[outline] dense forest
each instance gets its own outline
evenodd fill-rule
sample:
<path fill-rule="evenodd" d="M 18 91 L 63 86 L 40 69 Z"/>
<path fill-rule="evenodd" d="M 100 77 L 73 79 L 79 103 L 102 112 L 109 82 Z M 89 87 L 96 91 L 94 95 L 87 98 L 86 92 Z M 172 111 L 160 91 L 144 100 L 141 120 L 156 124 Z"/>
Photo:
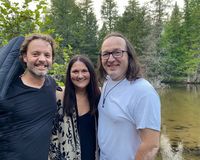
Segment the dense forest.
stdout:
<path fill-rule="evenodd" d="M 160 85 L 160 82 L 171 83 L 200 83 L 200 0 L 184 0 L 184 7 L 180 8 L 176 3 L 172 4 L 169 0 L 149 0 L 145 5 L 140 6 L 137 0 L 129 0 L 123 14 L 119 16 L 117 4 L 114 0 L 103 0 L 101 7 L 101 18 L 102 26 L 98 26 L 92 3 L 92 0 L 51 0 L 50 4 L 43 0 L 26 0 L 20 4 L 12 2 L 8 0 L 0 0 L 0 47 L 6 44 L 11 38 L 21 35 L 26 35 L 35 32 L 50 34 L 55 38 L 57 44 L 56 57 L 53 68 L 50 73 L 62 84 L 64 78 L 65 72 L 69 58 L 74 54 L 86 54 L 91 58 L 95 65 L 97 64 L 97 59 L 99 55 L 99 49 L 103 37 L 108 33 L 114 31 L 120 32 L 127 36 L 134 46 L 139 58 L 144 76 L 156 85 Z M 29 6 L 34 5 L 34 10 Z"/>

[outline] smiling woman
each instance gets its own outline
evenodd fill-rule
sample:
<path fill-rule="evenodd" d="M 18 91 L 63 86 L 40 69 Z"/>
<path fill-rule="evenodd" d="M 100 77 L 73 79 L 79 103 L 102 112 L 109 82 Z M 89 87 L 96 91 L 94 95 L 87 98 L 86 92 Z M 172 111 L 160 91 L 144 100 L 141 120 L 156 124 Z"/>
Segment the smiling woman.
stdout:
<path fill-rule="evenodd" d="M 54 123 L 55 124 L 53 129 L 52 136 L 52 141 L 50 146 L 50 150 L 49 157 L 53 160 L 57 157 L 59 159 L 66 159 L 89 160 L 94 160 L 98 150 L 96 142 L 97 115 L 97 107 L 100 95 L 100 91 L 98 85 L 94 67 L 90 59 L 85 56 L 81 55 L 77 55 L 72 57 L 68 65 L 64 92 L 60 93 L 57 93 L 58 101 L 58 114 L 56 119 Z"/>
<path fill-rule="evenodd" d="M 72 82 L 74 84 L 76 91 L 81 91 L 82 89 L 85 90 L 90 81 L 90 74 L 88 70 L 88 69 L 84 63 L 80 61 L 76 61 L 72 66 L 70 73 Z"/>

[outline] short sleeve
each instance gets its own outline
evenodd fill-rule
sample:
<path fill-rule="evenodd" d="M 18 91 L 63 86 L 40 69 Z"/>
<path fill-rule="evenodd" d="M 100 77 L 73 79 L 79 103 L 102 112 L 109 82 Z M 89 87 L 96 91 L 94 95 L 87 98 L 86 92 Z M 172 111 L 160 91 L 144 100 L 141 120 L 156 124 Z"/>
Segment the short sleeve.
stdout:
<path fill-rule="evenodd" d="M 161 108 L 160 99 L 157 93 L 151 92 L 146 94 L 140 98 L 138 100 L 135 106 L 133 113 L 136 124 L 136 128 L 138 129 L 142 129 L 147 128 L 155 130 L 160 131 L 161 121 Z"/>

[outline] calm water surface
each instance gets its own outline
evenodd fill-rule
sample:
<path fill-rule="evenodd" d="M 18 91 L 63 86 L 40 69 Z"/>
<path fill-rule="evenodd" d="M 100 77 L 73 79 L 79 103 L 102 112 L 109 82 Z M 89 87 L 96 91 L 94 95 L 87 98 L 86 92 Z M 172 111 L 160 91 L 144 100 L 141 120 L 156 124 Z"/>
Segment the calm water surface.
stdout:
<path fill-rule="evenodd" d="M 159 89 L 159 93 L 161 98 L 162 108 L 162 119 L 161 144 L 161 148 L 158 160 L 200 160 L 200 86 L 194 85 L 189 85 L 187 86 L 173 86 L 160 90 Z"/>

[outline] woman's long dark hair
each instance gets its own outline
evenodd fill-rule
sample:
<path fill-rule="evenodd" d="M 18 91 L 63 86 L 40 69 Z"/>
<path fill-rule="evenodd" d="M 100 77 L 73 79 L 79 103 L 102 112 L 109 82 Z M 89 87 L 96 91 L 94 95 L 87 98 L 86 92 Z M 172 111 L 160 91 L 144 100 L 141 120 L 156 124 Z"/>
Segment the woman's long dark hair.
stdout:
<path fill-rule="evenodd" d="M 64 104 L 64 111 L 67 116 L 71 116 L 75 108 L 76 111 L 77 109 L 77 103 L 75 89 L 74 85 L 71 80 L 70 72 L 73 64 L 78 61 L 79 61 L 85 64 L 90 74 L 90 81 L 86 89 L 88 96 L 89 103 L 90 107 L 90 112 L 91 114 L 95 114 L 99 100 L 100 96 L 100 90 L 98 86 L 97 78 L 94 67 L 90 59 L 83 55 L 74 55 L 69 62 L 66 74 L 65 86 L 64 97 L 63 106 Z"/>

